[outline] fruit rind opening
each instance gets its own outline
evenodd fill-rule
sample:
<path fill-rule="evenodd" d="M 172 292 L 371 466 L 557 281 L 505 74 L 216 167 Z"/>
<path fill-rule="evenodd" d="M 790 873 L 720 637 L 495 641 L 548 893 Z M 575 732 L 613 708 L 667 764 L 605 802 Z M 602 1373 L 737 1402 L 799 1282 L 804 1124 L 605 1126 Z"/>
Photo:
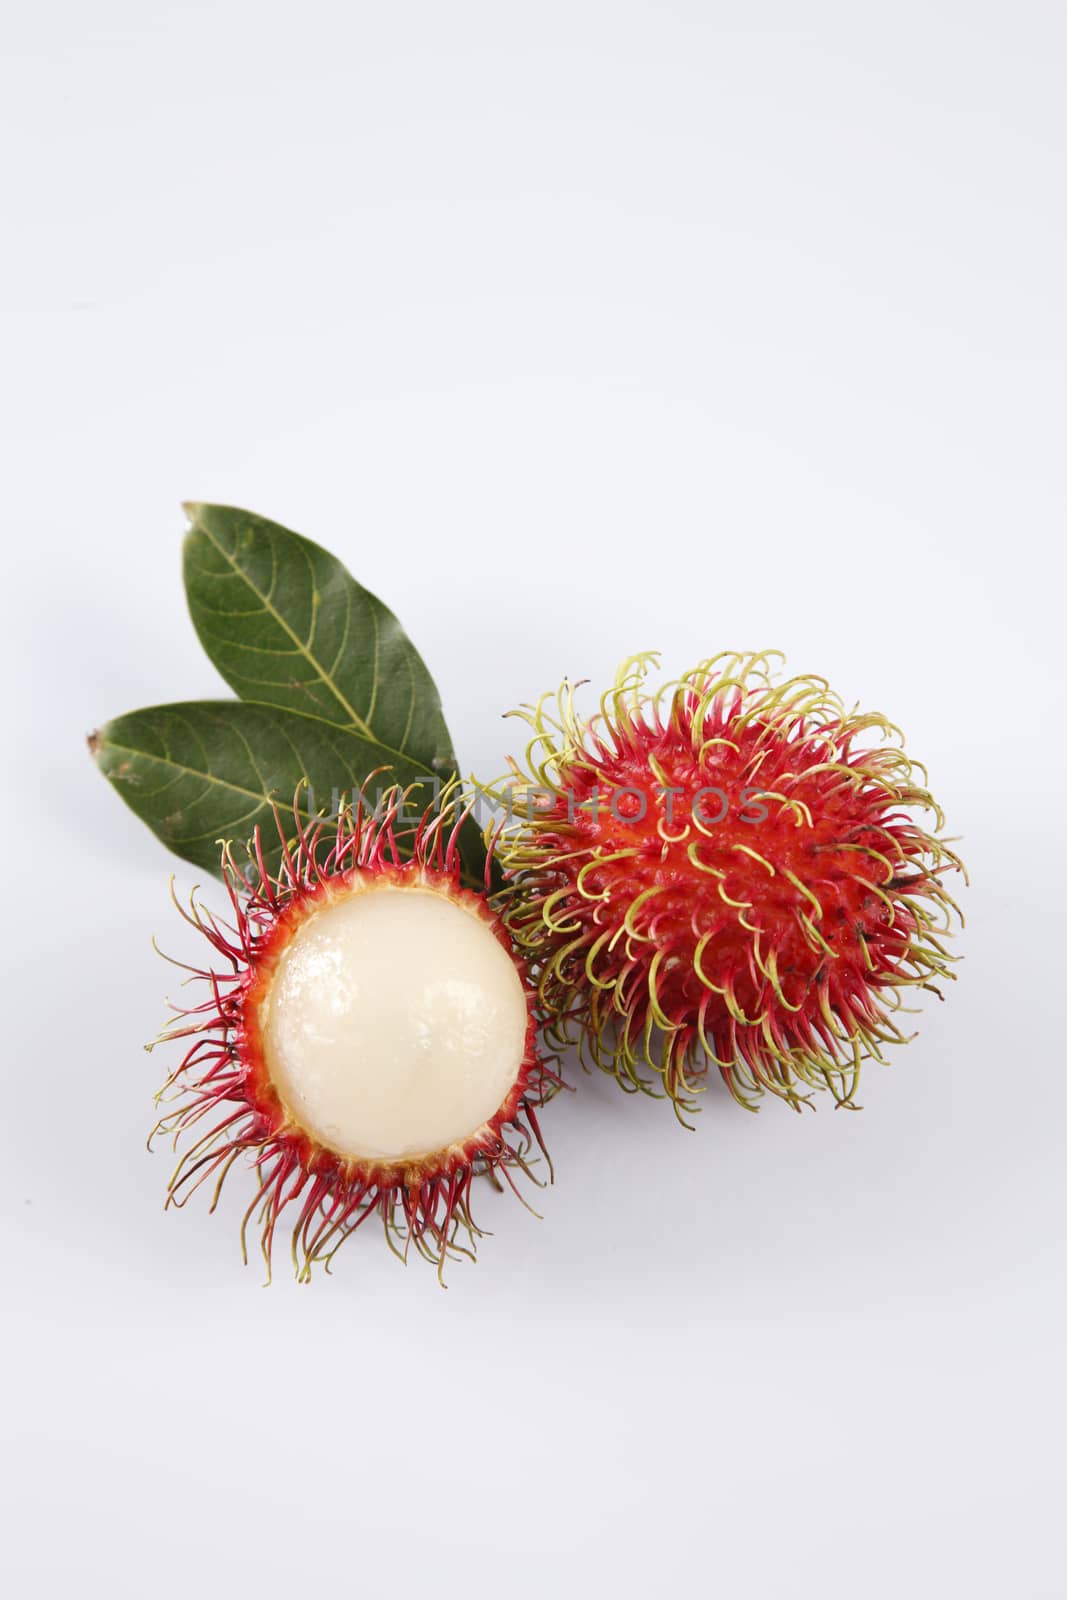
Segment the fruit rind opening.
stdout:
<path fill-rule="evenodd" d="M 470 811 L 448 792 L 411 828 L 400 827 L 407 794 L 394 789 L 371 815 L 357 804 L 332 819 L 302 817 L 297 798 L 290 821 L 274 817 L 281 846 L 279 864 L 267 866 L 267 843 L 257 830 L 245 849 L 223 846 L 223 873 L 231 907 L 228 920 L 209 912 L 195 893 L 181 915 L 202 934 L 214 953 L 204 968 L 186 967 L 207 997 L 183 1007 L 156 1043 L 185 1042 L 187 1051 L 157 1098 L 165 1107 L 155 1131 L 172 1139 L 180 1157 L 168 1190 L 168 1205 L 180 1206 L 207 1185 L 213 1210 L 236 1163 L 250 1164 L 257 1184 L 241 1225 L 242 1250 L 247 1260 L 247 1230 L 256 1227 L 269 1276 L 276 1229 L 283 1214 L 292 1219 L 290 1250 L 297 1277 L 307 1282 L 316 1263 L 328 1269 L 338 1248 L 371 1218 L 378 1218 L 392 1251 L 405 1259 L 412 1248 L 436 1265 L 440 1279 L 447 1260 L 474 1255 L 481 1232 L 471 1211 L 474 1178 L 487 1173 L 526 1203 L 517 1180 L 526 1177 L 539 1186 L 552 1177 L 537 1112 L 561 1082 L 539 1047 L 534 990 L 526 965 L 489 900 L 463 885 L 458 840 Z M 365 1159 L 334 1149 L 293 1118 L 273 1083 L 262 1049 L 253 997 L 298 926 L 332 901 L 371 886 L 377 891 L 419 891 L 471 915 L 510 961 L 526 1012 L 520 1064 L 498 1109 L 465 1137 L 434 1151 Z M 533 1169 L 540 1156 L 546 1162 L 544 1179 Z"/>

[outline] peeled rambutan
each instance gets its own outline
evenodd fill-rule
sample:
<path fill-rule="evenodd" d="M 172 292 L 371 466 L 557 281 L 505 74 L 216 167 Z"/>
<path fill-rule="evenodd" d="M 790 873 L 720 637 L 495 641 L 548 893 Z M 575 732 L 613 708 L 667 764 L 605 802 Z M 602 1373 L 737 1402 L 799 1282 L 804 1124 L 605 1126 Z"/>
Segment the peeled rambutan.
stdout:
<path fill-rule="evenodd" d="M 335 820 L 302 825 L 297 806 L 293 838 L 278 819 L 280 866 L 269 871 L 258 831 L 241 857 L 226 845 L 222 867 L 233 915 L 224 921 L 205 910 L 195 894 L 183 916 L 204 935 L 219 961 L 188 972 L 208 993 L 183 1009 L 157 1042 L 192 1041 L 159 1097 L 167 1107 L 156 1129 L 184 1151 L 169 1185 L 168 1204 L 179 1205 L 210 1180 L 215 1208 L 225 1179 L 239 1161 L 252 1168 L 256 1186 L 240 1229 L 246 1261 L 246 1229 L 256 1217 L 269 1275 L 275 1228 L 284 1211 L 292 1215 L 291 1254 L 298 1277 L 306 1281 L 315 1262 L 328 1267 L 339 1245 L 370 1218 L 377 1217 L 393 1250 L 405 1257 L 410 1245 L 441 1268 L 453 1253 L 472 1255 L 480 1232 L 471 1215 L 472 1182 L 481 1173 L 515 1189 L 541 1139 L 536 1111 L 558 1080 L 538 1052 L 533 992 L 524 960 L 486 896 L 461 885 L 457 838 L 467 813 L 448 799 L 403 832 L 404 795 L 390 790 L 372 815 L 344 806 Z"/>
<path fill-rule="evenodd" d="M 942 836 L 943 818 L 885 717 L 848 711 L 820 677 L 776 680 L 771 654 L 716 656 L 652 695 L 643 686 L 653 655 L 630 659 L 590 720 L 579 719 L 571 686 L 518 712 L 534 729 L 525 772 L 516 765 L 497 848 L 511 888 L 505 922 L 537 975 L 539 1004 L 555 1046 L 572 1043 L 631 1090 L 665 1091 L 681 1109 L 713 1064 L 737 1100 L 752 1109 L 765 1090 L 800 1108 L 813 1088 L 827 1088 L 839 1104 L 852 1106 L 861 1062 L 906 1037 L 895 1018 L 909 990 L 953 976 L 944 939 L 958 910 L 941 880 L 963 866 Z M 934 834 L 918 825 L 924 811 L 934 818 Z"/>

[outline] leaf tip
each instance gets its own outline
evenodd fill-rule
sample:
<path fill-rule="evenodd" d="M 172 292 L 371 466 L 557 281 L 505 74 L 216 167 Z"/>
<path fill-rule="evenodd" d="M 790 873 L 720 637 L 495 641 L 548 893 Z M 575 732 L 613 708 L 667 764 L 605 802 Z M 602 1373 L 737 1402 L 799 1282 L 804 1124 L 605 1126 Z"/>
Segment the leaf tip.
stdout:
<path fill-rule="evenodd" d="M 97 759 L 101 743 L 101 734 L 99 730 L 93 730 L 87 737 L 86 741 L 88 750 L 90 755 L 93 760 Z"/>

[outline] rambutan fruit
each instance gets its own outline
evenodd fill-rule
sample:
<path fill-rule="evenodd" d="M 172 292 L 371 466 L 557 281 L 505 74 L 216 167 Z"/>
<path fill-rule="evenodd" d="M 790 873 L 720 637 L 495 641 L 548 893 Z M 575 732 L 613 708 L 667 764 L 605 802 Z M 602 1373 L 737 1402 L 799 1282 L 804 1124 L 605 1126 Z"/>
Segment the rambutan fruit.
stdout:
<path fill-rule="evenodd" d="M 765 1090 L 800 1108 L 813 1088 L 826 1088 L 841 1105 L 853 1105 L 861 1061 L 906 1038 L 897 1019 L 909 990 L 953 976 L 944 938 L 958 909 L 943 884 L 945 873 L 963 866 L 942 836 L 943 815 L 902 750 L 899 732 L 880 715 L 848 711 L 820 677 L 777 679 L 771 654 L 723 654 L 652 695 L 643 686 L 654 655 L 630 659 L 590 720 L 579 719 L 571 686 L 518 712 L 534 729 L 524 773 L 514 762 L 508 812 L 496 845 L 512 892 L 505 914 L 508 929 L 536 972 L 540 1008 L 555 1046 L 572 1043 L 630 1090 L 666 1091 L 681 1111 L 712 1065 L 739 1102 L 753 1109 Z M 919 826 L 924 812 L 933 816 L 933 834 Z"/>
<path fill-rule="evenodd" d="M 207 993 L 180 1013 L 157 1042 L 192 1041 L 159 1097 L 167 1106 L 155 1132 L 171 1135 L 182 1156 L 169 1185 L 168 1204 L 179 1206 L 205 1182 L 213 1185 L 212 1211 L 227 1176 L 241 1159 L 252 1168 L 256 1185 L 240 1231 L 246 1261 L 246 1229 L 256 1217 L 269 1276 L 275 1228 L 284 1211 L 292 1215 L 291 1259 L 302 1281 L 368 1219 L 377 1216 L 394 1251 L 406 1257 L 410 1245 L 441 1269 L 453 1253 L 472 1255 L 480 1232 L 471 1215 L 472 1182 L 481 1173 L 515 1189 L 541 1139 L 536 1111 L 558 1080 L 538 1052 L 533 990 L 524 963 L 487 896 L 461 885 L 458 835 L 468 813 L 448 799 L 403 833 L 404 794 L 390 790 L 374 813 L 343 806 L 335 821 L 303 824 L 294 805 L 295 838 L 276 819 L 283 852 L 276 872 L 268 870 L 258 831 L 240 858 L 229 845 L 223 848 L 223 871 L 233 914 L 225 921 L 206 911 L 195 895 L 183 915 L 206 938 L 218 960 L 187 969 Z"/>

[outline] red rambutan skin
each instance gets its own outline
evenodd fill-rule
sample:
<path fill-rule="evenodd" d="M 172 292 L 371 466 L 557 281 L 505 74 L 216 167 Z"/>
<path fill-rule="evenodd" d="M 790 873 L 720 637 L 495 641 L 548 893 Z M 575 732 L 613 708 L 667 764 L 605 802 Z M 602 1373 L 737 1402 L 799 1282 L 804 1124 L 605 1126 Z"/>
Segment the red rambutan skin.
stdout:
<path fill-rule="evenodd" d="M 246 1230 L 256 1217 L 269 1277 L 276 1226 L 283 1212 L 292 1209 L 291 1255 L 299 1279 L 307 1281 L 316 1262 L 328 1267 L 341 1243 L 373 1216 L 379 1217 L 392 1250 L 405 1256 L 410 1244 L 442 1270 L 454 1254 L 473 1255 L 479 1231 L 470 1213 L 473 1178 L 488 1172 L 514 1189 L 516 1171 L 533 1178 L 528 1159 L 534 1144 L 546 1156 L 536 1111 L 559 1083 L 539 1051 L 534 988 L 522 957 L 487 897 L 462 886 L 458 839 L 465 817 L 454 802 L 423 816 L 415 832 L 400 839 L 397 827 L 405 796 L 387 796 L 375 817 L 344 808 L 333 824 L 304 825 L 295 806 L 296 836 L 289 842 L 281 818 L 276 819 L 284 853 L 277 873 L 268 872 L 258 829 L 240 866 L 230 846 L 224 847 L 223 864 L 232 915 L 225 923 L 195 901 L 180 913 L 206 937 L 223 967 L 187 968 L 210 992 L 200 1004 L 186 1007 L 156 1043 L 194 1040 L 158 1098 L 173 1102 L 154 1130 L 186 1146 L 169 1185 L 167 1204 L 180 1207 L 202 1184 L 213 1182 L 212 1211 L 228 1174 L 242 1158 L 252 1166 L 258 1185 L 241 1222 L 242 1251 L 247 1261 Z M 505 949 L 523 981 L 529 1011 L 524 1054 L 516 1080 L 496 1113 L 466 1139 L 422 1156 L 394 1161 L 355 1160 L 301 1127 L 279 1095 L 269 1071 L 258 1018 L 278 961 L 301 923 L 332 898 L 382 887 L 428 889 L 456 901 L 482 921 Z"/>
<path fill-rule="evenodd" d="M 959 859 L 915 820 L 914 810 L 940 813 L 898 745 L 865 746 L 867 732 L 896 733 L 882 717 L 848 713 L 818 678 L 773 683 L 765 655 L 708 661 L 652 699 L 639 689 L 647 657 L 629 665 L 590 723 L 578 722 L 567 690 L 551 715 L 543 702 L 524 713 L 533 726 L 536 787 L 515 794 L 528 819 L 504 830 L 500 853 L 515 892 L 506 919 L 538 973 L 540 1003 L 557 1044 L 574 1038 L 629 1088 L 648 1087 L 651 1067 L 677 1103 L 713 1062 L 737 1099 L 750 1106 L 767 1089 L 800 1106 L 809 1087 L 827 1086 L 841 1104 L 852 1104 L 860 1061 L 903 1036 L 892 1016 L 905 989 L 951 975 L 942 939 L 955 908 L 940 879 Z"/>

